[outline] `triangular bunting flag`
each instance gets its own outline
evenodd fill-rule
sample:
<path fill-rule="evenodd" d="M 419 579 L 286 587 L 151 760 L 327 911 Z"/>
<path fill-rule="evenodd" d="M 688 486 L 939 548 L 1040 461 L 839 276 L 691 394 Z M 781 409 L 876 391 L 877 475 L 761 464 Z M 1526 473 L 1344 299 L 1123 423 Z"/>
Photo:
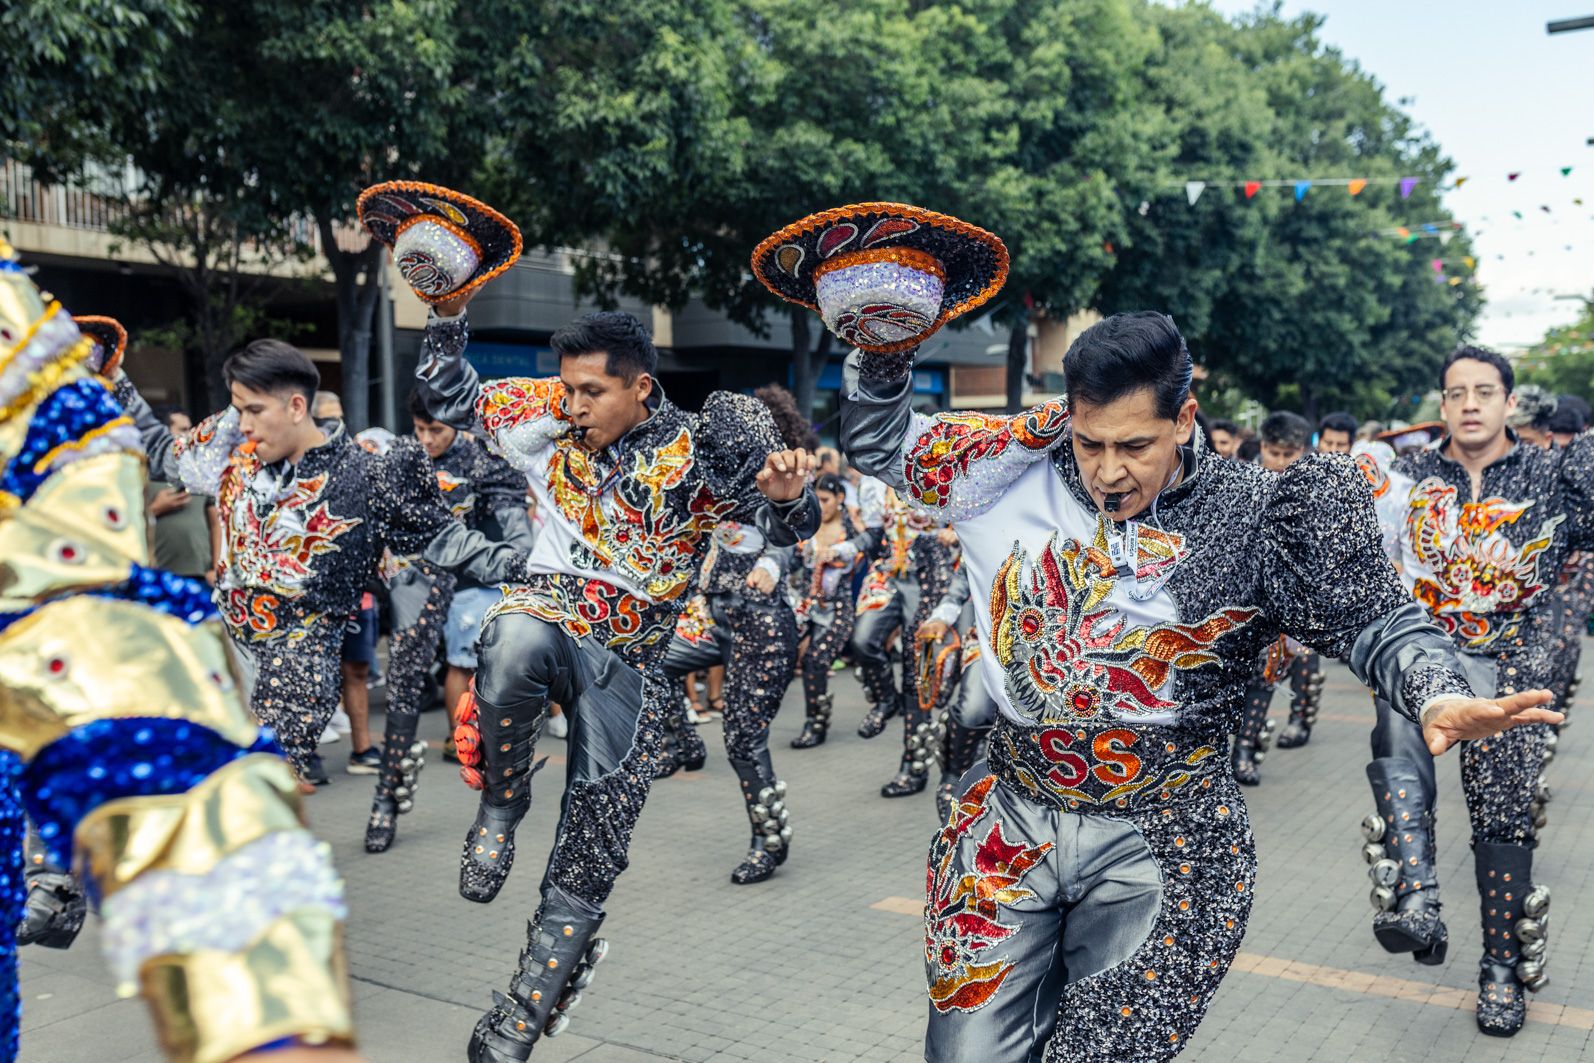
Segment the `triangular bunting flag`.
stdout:
<path fill-rule="evenodd" d="M 1442 245 L 1447 245 L 1455 237 L 1453 232 L 1446 231 L 1439 234 L 1439 238 Z"/>
<path fill-rule="evenodd" d="M 1349 181 L 1347 185 L 1347 190 L 1351 196 L 1356 196 L 1365 188 L 1368 183 L 1367 179 L 1356 178 Z"/>
<path fill-rule="evenodd" d="M 1512 172 L 1507 175 L 1509 182 L 1513 182 L 1519 178 L 1521 172 Z"/>
<path fill-rule="evenodd" d="M 1475 258 L 1471 256 L 1464 256 L 1463 261 L 1469 270 L 1474 269 L 1476 264 Z"/>
<path fill-rule="evenodd" d="M 1434 259 L 1430 261 L 1432 267 L 1436 273 L 1442 273 L 1443 269 L 1443 261 L 1440 259 Z"/>
<path fill-rule="evenodd" d="M 1247 181 L 1244 186 L 1244 193 L 1246 198 L 1249 199 L 1255 196 L 1262 186 L 1260 181 Z"/>
<path fill-rule="evenodd" d="M 1448 284 L 1451 286 L 1459 286 L 1462 282 L 1462 278 L 1458 277 L 1452 277 L 1448 279 Z"/>
<path fill-rule="evenodd" d="M 1294 197 L 1297 203 L 1303 200 L 1312 184 L 1311 180 L 1298 180 L 1294 186 Z"/>
<path fill-rule="evenodd" d="M 1560 172 L 1562 176 L 1569 176 L 1574 167 L 1568 166 L 1560 168 Z"/>
<path fill-rule="evenodd" d="M 1399 192 L 1402 199 L 1409 198 L 1419 179 L 1415 177 L 1402 177 L 1399 183 Z"/>
<path fill-rule="evenodd" d="M 1202 181 L 1186 181 L 1185 188 L 1189 205 L 1194 205 L 1200 197 L 1206 186 L 1206 182 Z"/>
<path fill-rule="evenodd" d="M 1456 177 L 1453 188 L 1459 188 L 1463 186 L 1468 179 L 1470 178 L 1466 176 Z"/>
<path fill-rule="evenodd" d="M 1545 213 L 1551 213 L 1551 208 L 1547 205 L 1541 205 L 1540 209 Z"/>
<path fill-rule="evenodd" d="M 1404 227 L 1397 227 L 1396 232 L 1400 237 L 1408 237 L 1411 235 L 1409 230 Z"/>

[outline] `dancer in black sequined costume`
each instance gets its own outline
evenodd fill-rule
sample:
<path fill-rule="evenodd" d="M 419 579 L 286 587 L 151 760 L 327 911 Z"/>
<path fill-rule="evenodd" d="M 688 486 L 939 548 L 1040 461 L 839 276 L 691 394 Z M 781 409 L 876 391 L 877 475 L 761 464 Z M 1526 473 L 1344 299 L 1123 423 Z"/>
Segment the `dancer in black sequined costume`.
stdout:
<path fill-rule="evenodd" d="M 153 415 L 125 375 L 117 382 L 117 395 L 141 430 L 153 475 L 216 499 L 223 540 L 222 568 L 215 595 L 222 617 L 252 670 L 251 708 L 271 728 L 303 780 L 320 784 L 328 781 L 315 748 L 339 701 L 341 649 L 346 621 L 355 612 L 383 546 L 400 555 L 420 552 L 448 517 L 427 457 L 416 440 L 402 441 L 378 458 L 351 439 L 341 421 L 314 422 L 307 407 L 320 379 L 312 361 L 300 351 L 279 341 L 262 339 L 233 355 L 224 368 L 233 393 L 233 405 L 177 437 Z"/>
<path fill-rule="evenodd" d="M 872 564 L 857 598 L 853 643 L 859 678 L 871 707 L 857 732 L 869 739 L 882 733 L 888 721 L 900 714 L 903 719 L 903 749 L 897 773 L 880 789 L 883 797 L 903 797 L 921 792 L 928 783 L 928 767 L 914 746 L 931 714 L 920 704 L 915 634 L 948 587 L 953 572 L 954 548 L 942 540 L 933 521 L 892 493 L 888 495 L 879 557 Z"/>
<path fill-rule="evenodd" d="M 1482 348 L 1461 348 L 1447 359 L 1441 375 L 1447 435 L 1436 446 L 1393 460 L 1385 482 L 1375 478 L 1374 489 L 1406 501 L 1384 518 L 1399 528 L 1402 575 L 1412 592 L 1456 642 L 1474 689 L 1509 694 L 1553 682 L 1561 619 L 1549 587 L 1570 549 L 1587 549 L 1594 537 L 1594 441 L 1581 437 L 1562 450 L 1520 444 L 1505 422 L 1514 404 L 1512 367 L 1502 356 Z M 1543 723 L 1463 745 L 1460 774 L 1468 806 L 1476 872 L 1484 897 L 1477 1023 L 1488 1035 L 1511 1036 L 1525 1020 L 1526 994 L 1545 983 L 1545 891 L 1531 880 L 1536 816 L 1542 813 L 1544 755 L 1555 729 Z M 1375 885 L 1374 933 L 1389 952 L 1411 952 L 1420 963 L 1442 963 L 1449 935 L 1440 913 L 1434 838 L 1435 781 L 1432 763 L 1415 729 L 1380 704 L 1369 775 L 1378 812 L 1364 823 L 1365 853 Z M 1507 936 L 1507 924 L 1527 918 L 1528 930 Z M 1500 890 L 1497 884 L 1509 873 L 1515 888 Z"/>
<path fill-rule="evenodd" d="M 734 520 L 779 547 L 811 532 L 818 508 L 803 485 L 812 460 L 802 452 L 783 452 L 767 409 L 749 397 L 714 392 L 699 415 L 684 413 L 665 398 L 655 379 L 657 353 L 641 323 L 626 313 L 590 314 L 557 333 L 550 342 L 561 357 L 560 379 L 508 379 L 483 386 L 465 354 L 465 298 L 441 305 L 428 326 L 419 376 L 428 410 L 458 429 L 477 425 L 528 481 L 548 519 L 529 558 L 457 524 L 426 555 L 469 573 L 507 572 L 516 584 L 483 620 L 473 714 L 455 733 L 464 772 L 484 790 L 462 857 L 460 890 L 469 900 L 492 901 L 510 872 L 517 826 L 529 805 L 534 747 L 551 700 L 570 713 L 565 793 L 538 909 L 508 991 L 478 1023 L 468 1048 L 472 1063 L 525 1060 L 544 1032 L 556 1033 L 568 1019 L 563 1012 L 601 954 L 602 906 L 627 861 L 630 838 L 661 757 L 663 723 L 679 690 L 664 673 L 665 649 L 718 524 Z"/>
<path fill-rule="evenodd" d="M 832 668 L 853 636 L 856 615 L 852 587 L 852 574 L 876 545 L 874 536 L 858 527 L 844 504 L 844 488 L 838 476 L 825 473 L 814 484 L 821 511 L 821 525 L 815 536 L 797 545 L 787 588 L 798 622 L 799 637 L 808 639 L 800 661 L 806 713 L 802 731 L 791 743 L 793 748 L 810 748 L 826 741 L 833 713 L 834 695 L 828 690 Z"/>
<path fill-rule="evenodd" d="M 1244 803 L 1221 752 L 1238 719 L 1244 683 L 1261 649 L 1283 630 L 1349 665 L 1413 718 L 1424 712 L 1436 745 L 1497 726 L 1495 705 L 1471 698 L 1452 646 L 1402 590 L 1384 556 L 1367 489 L 1348 460 L 1320 456 L 1303 459 L 1282 476 L 1208 456 L 1193 434 L 1189 355 L 1169 318 L 1145 314 L 1112 317 L 1082 334 L 1067 356 L 1072 418 L 1057 401 L 1012 417 L 913 414 L 906 356 L 853 353 L 844 376 L 843 443 L 850 459 L 958 530 L 973 587 L 985 669 L 1002 714 L 991 737 L 989 761 L 974 768 L 931 852 L 925 945 L 930 1002 L 927 1060 L 1031 1060 L 1042 1047 L 1047 1061 L 1168 1060 L 1185 1045 L 1239 947 L 1251 901 L 1256 859 Z M 1533 694 L 1508 702 L 1529 719 L 1549 719 Z"/>
<path fill-rule="evenodd" d="M 396 817 L 412 809 L 418 774 L 424 764 L 425 744 L 417 740 L 420 705 L 458 583 L 457 576 L 420 556 L 396 559 L 390 557 L 388 579 L 392 616 L 383 761 L 364 840 L 367 852 L 383 852 L 392 845 L 396 832 Z M 444 498 L 454 518 L 515 549 L 529 552 L 535 542 L 525 508 L 526 478 L 470 435 L 435 420 L 416 391 L 408 404 L 414 430 L 429 458 Z"/>
<path fill-rule="evenodd" d="M 933 646 L 942 642 L 950 630 L 959 636 L 957 671 L 954 688 L 941 725 L 935 735 L 942 772 L 936 795 L 938 819 L 944 822 L 950 815 L 958 781 L 981 758 L 987 737 L 996 721 L 997 709 L 978 664 L 981 656 L 981 645 L 976 623 L 967 568 L 959 564 L 946 593 L 919 630 L 919 639 Z"/>

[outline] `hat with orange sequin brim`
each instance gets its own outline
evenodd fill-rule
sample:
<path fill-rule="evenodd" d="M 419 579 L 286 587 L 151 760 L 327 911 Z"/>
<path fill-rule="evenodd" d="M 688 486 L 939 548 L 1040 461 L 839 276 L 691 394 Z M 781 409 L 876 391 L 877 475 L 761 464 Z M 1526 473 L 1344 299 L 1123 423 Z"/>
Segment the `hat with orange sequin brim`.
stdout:
<path fill-rule="evenodd" d="M 366 188 L 357 201 L 357 217 L 373 237 L 391 249 L 398 270 L 418 297 L 429 303 L 438 303 L 473 290 L 509 268 L 521 255 L 523 244 L 519 228 L 494 209 L 468 196 L 437 185 L 412 181 L 391 181 Z"/>
<path fill-rule="evenodd" d="M 102 316 L 86 315 L 72 317 L 79 331 L 93 341 L 95 348 L 89 359 L 89 366 L 97 373 L 106 377 L 112 376 L 123 360 L 128 339 L 126 329 L 114 318 Z"/>
<path fill-rule="evenodd" d="M 890 353 L 906 350 L 918 344 L 953 319 L 981 306 L 999 291 L 1008 276 L 1009 256 L 1004 243 L 992 233 L 949 216 L 900 203 L 875 202 L 851 205 L 813 214 L 777 231 L 758 245 L 751 258 L 754 275 L 777 296 L 819 312 L 827 327 L 845 342 L 871 352 Z"/>

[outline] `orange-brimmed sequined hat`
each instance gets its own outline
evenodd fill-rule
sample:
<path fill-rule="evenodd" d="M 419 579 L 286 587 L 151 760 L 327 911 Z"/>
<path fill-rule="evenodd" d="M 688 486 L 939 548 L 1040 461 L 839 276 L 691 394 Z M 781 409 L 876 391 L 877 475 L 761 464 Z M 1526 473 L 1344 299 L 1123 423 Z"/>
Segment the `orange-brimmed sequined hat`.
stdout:
<path fill-rule="evenodd" d="M 110 317 L 90 315 L 73 316 L 74 322 L 81 333 L 90 338 L 98 346 L 98 352 L 91 359 L 91 367 L 102 376 L 111 377 L 121 363 L 126 349 L 128 334 L 119 321 Z M 95 358 L 100 362 L 97 366 L 92 363 Z"/>
<path fill-rule="evenodd" d="M 917 344 L 950 321 L 982 305 L 999 291 L 1007 276 L 1009 260 L 1005 245 L 992 233 L 949 216 L 900 203 L 876 202 L 850 205 L 813 214 L 783 228 L 761 242 L 752 254 L 754 276 L 779 297 L 818 311 L 838 337 L 863 349 L 883 353 L 905 350 Z"/>
<path fill-rule="evenodd" d="M 420 299 L 434 304 L 476 288 L 509 268 L 520 256 L 523 244 L 520 229 L 499 212 L 471 197 L 440 186 L 414 181 L 390 181 L 366 188 L 356 202 L 359 220 L 375 239 L 392 249 L 398 270 Z"/>

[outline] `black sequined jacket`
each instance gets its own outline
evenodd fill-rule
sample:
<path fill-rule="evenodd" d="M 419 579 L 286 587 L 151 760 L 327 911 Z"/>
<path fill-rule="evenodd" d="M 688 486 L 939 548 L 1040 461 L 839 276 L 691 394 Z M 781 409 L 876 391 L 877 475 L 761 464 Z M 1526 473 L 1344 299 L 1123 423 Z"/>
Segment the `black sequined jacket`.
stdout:
<path fill-rule="evenodd" d="M 1244 686 L 1262 649 L 1283 631 L 1350 666 L 1412 719 L 1438 695 L 1470 693 L 1453 646 L 1405 592 L 1385 554 L 1366 482 L 1348 458 L 1311 456 L 1281 475 L 1209 455 L 1198 440 L 1183 453 L 1183 477 L 1142 521 L 1109 522 L 1095 508 L 1075 465 L 1065 404 L 1057 399 L 1015 416 L 913 413 L 905 364 L 886 359 L 876 367 L 855 351 L 846 364 L 841 443 L 852 463 L 892 485 L 904 500 L 957 529 L 971 585 L 986 677 L 1004 717 L 1021 726 L 1080 725 L 1171 728 L 1210 744 L 1237 728 Z"/>
<path fill-rule="evenodd" d="M 1543 449 L 1514 442 L 1509 452 L 1483 470 L 1476 499 L 1467 469 L 1444 454 L 1448 439 L 1391 463 L 1391 489 L 1410 493 L 1399 534 L 1403 577 L 1415 597 L 1466 653 L 1494 659 L 1500 691 L 1506 693 L 1547 683 L 1557 640 L 1552 599 L 1557 575 L 1570 552 L 1594 547 L 1594 437 L 1581 436 L 1565 449 Z"/>
<path fill-rule="evenodd" d="M 811 490 L 790 503 L 771 503 L 758 491 L 755 478 L 768 454 L 782 448 L 769 410 L 752 397 L 715 391 L 696 416 L 677 408 L 655 384 L 648 417 L 613 445 L 596 454 L 578 445 L 563 407 L 563 386 L 558 379 L 511 378 L 483 384 L 464 356 L 468 329 L 464 317 L 430 320 L 418 376 L 429 407 L 439 419 L 460 429 L 478 427 L 493 448 L 526 477 L 547 520 L 529 557 L 461 527 L 447 532 L 427 548 L 427 558 L 515 585 L 495 610 L 525 612 L 559 624 L 574 637 L 596 637 L 637 666 L 657 665 L 680 613 L 697 588 L 701 565 L 716 526 L 731 520 L 754 530 L 774 547 L 789 547 L 816 523 L 818 507 Z"/>
<path fill-rule="evenodd" d="M 223 538 L 222 567 L 215 594 L 218 608 L 233 637 L 246 645 L 296 639 L 310 624 L 343 622 L 357 609 L 362 592 L 372 577 L 383 545 L 397 554 L 419 553 L 443 522 L 451 523 L 427 455 L 415 439 L 403 439 L 381 458 L 366 451 L 351 438 L 340 421 L 319 422 L 327 440 L 306 452 L 298 463 L 261 464 L 239 430 L 234 408 L 216 413 L 185 433 L 173 434 L 150 413 L 148 406 L 125 379 L 118 384 L 118 395 L 142 433 L 153 474 L 216 498 Z"/>

